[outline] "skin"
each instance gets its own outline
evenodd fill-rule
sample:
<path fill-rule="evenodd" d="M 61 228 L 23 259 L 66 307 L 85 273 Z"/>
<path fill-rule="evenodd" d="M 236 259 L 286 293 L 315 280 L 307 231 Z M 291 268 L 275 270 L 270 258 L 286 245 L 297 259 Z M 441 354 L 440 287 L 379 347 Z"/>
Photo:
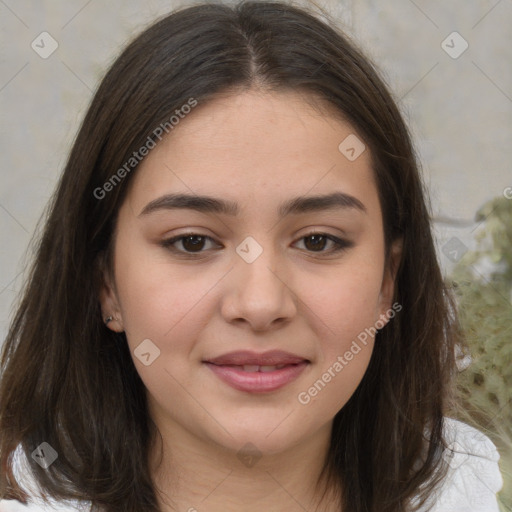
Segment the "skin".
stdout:
<path fill-rule="evenodd" d="M 346 403 L 364 376 L 373 348 L 373 338 L 307 405 L 299 403 L 298 394 L 308 390 L 349 348 L 359 334 L 376 323 L 390 308 L 395 278 L 386 266 L 382 217 L 368 149 L 351 162 L 338 149 L 339 144 L 356 129 L 334 117 L 323 114 L 296 92 L 272 93 L 256 90 L 220 97 L 197 107 L 142 161 L 119 213 L 115 239 L 113 276 L 106 272 L 101 301 L 105 316 L 114 315 L 108 327 L 119 332 L 125 330 L 136 368 L 146 387 L 151 416 L 162 434 L 163 446 L 157 444 L 149 457 L 160 494 L 162 510 L 201 511 L 315 510 L 320 501 L 315 483 L 327 453 L 333 417 Z M 296 380 L 273 392 L 258 394 L 235 390 L 220 380 L 202 361 L 235 350 L 265 351 L 273 349 L 285 350 L 309 359 L 310 363 Z M 140 214 L 148 203 L 170 192 L 207 195 L 237 202 L 241 212 L 236 216 L 164 208 L 147 214 Z M 340 191 L 358 199 L 367 211 L 345 208 L 294 214 L 280 219 L 276 213 L 281 202 L 295 197 L 325 194 Z M 192 244 L 173 243 L 181 255 L 161 246 L 162 241 L 190 231 L 213 239 L 200 244 L 199 256 L 186 256 Z M 249 235 L 264 249 L 261 255 L 249 264 L 234 250 Z M 334 253 L 332 241 L 315 246 L 307 237 L 313 230 L 347 240 L 354 245 Z M 144 339 L 149 339 L 160 349 L 160 356 L 146 367 L 133 353 Z M 245 464 L 237 454 L 250 441 L 261 458 Z M 321 506 L 320 510 L 341 510 L 333 498 Z M 391 262 L 399 258 L 399 247 L 393 247 Z"/>

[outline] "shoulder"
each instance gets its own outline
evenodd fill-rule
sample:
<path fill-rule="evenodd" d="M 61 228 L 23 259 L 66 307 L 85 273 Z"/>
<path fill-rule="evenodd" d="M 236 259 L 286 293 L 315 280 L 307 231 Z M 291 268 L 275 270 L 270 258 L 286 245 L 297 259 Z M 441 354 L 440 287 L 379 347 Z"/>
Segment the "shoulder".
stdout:
<path fill-rule="evenodd" d="M 448 448 L 444 451 L 443 458 L 448 465 L 448 471 L 445 479 L 440 486 L 436 495 L 424 510 L 431 512 L 499 512 L 496 495 L 502 487 L 503 481 L 499 468 L 498 463 L 500 457 L 496 447 L 488 437 L 478 430 L 466 424 L 451 418 L 444 418 L 444 435 Z"/>
<path fill-rule="evenodd" d="M 90 509 L 90 505 L 81 504 L 77 502 L 61 502 L 51 501 L 46 503 L 40 498 L 34 497 L 30 504 L 26 505 L 14 500 L 0 500 L 0 512 L 88 512 Z"/>
<path fill-rule="evenodd" d="M 449 418 L 444 418 L 444 437 L 448 447 L 442 456 L 448 465 L 448 473 L 436 493 L 420 512 L 499 512 L 496 495 L 502 487 L 503 481 L 498 464 L 500 456 L 493 442 L 480 431 L 462 422 Z M 24 477 L 20 479 L 22 486 L 31 491 L 34 500 L 28 507 L 17 502 L 4 500 L 0 501 L 0 512 L 44 512 L 48 511 L 69 512 L 84 512 L 89 510 L 90 504 L 83 502 L 51 503 L 46 505 L 40 497 L 35 483 L 28 470 L 28 465 L 23 463 L 23 456 L 17 451 L 17 467 L 22 469 Z"/>
<path fill-rule="evenodd" d="M 40 488 L 38 487 L 37 483 L 32 474 L 27 459 L 19 445 L 13 455 L 14 465 L 14 471 L 16 478 L 20 485 L 30 496 L 30 503 L 26 505 L 14 500 L 0 500 L 0 512 L 88 512 L 90 509 L 90 503 L 86 502 L 70 501 L 58 501 L 52 500 L 45 502 L 41 496 Z"/>

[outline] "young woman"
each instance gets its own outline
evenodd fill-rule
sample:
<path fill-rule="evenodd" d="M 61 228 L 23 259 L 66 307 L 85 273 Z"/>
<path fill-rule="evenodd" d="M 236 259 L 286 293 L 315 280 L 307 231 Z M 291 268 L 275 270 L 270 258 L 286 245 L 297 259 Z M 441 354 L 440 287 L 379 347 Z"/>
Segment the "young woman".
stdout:
<path fill-rule="evenodd" d="M 103 79 L 81 127 L 50 208 L 32 272 L 3 349 L 0 407 L 1 508 L 7 511 L 17 501 L 41 511 L 46 497 L 48 510 L 161 511 L 320 511 L 324 512 L 495 511 L 501 482 L 494 445 L 480 433 L 447 417 L 451 403 L 456 344 L 461 342 L 455 311 L 438 267 L 424 194 L 408 132 L 390 93 L 369 62 L 338 30 L 301 9 L 280 3 L 246 2 L 233 7 L 211 3 L 183 9 L 154 24 L 127 47 Z"/>

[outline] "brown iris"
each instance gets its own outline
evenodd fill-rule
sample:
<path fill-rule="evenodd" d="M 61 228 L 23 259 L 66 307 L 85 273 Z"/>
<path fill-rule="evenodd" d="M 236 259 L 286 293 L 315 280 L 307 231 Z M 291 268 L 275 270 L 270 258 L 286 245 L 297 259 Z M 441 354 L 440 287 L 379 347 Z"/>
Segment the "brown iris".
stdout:
<path fill-rule="evenodd" d="M 305 245 L 307 249 L 314 250 L 322 250 L 325 248 L 325 244 L 327 240 L 326 236 L 320 235 L 310 235 L 307 237 L 305 237 Z M 311 239 L 313 243 L 308 243 Z"/>

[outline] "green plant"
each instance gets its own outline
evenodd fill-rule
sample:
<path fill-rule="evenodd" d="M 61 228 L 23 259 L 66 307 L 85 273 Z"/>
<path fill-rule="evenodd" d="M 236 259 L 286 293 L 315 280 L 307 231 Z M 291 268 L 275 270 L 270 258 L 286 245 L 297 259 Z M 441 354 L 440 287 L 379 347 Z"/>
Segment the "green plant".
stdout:
<path fill-rule="evenodd" d="M 512 510 L 512 303 L 512 200 L 501 196 L 488 202 L 477 212 L 476 219 L 480 224 L 476 237 L 477 250 L 467 252 L 455 267 L 449 279 L 457 297 L 461 324 L 466 337 L 472 361 L 468 368 L 461 371 L 457 377 L 459 400 L 469 415 L 464 420 L 470 419 L 473 425 L 486 433 L 496 445 L 501 456 L 500 466 L 504 481 L 504 486 L 499 496 L 503 512 Z"/>

